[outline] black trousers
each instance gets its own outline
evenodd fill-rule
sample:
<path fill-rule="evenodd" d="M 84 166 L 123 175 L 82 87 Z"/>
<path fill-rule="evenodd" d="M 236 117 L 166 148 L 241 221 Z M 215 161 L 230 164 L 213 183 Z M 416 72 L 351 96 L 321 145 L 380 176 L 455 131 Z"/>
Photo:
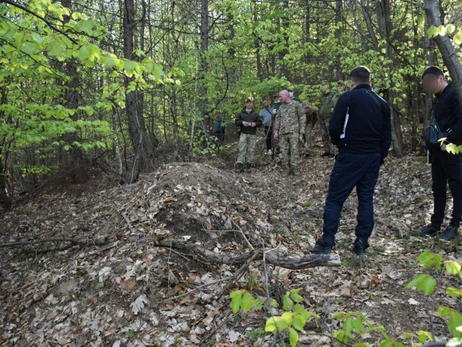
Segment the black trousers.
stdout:
<path fill-rule="evenodd" d="M 359 202 L 358 207 L 355 245 L 364 249 L 369 247 L 368 240 L 373 230 L 374 224 L 374 212 L 373 197 L 376 184 L 378 179 L 381 159 L 380 153 L 361 154 L 339 153 L 336 158 L 335 164 L 330 178 L 328 194 L 324 210 L 324 214 L 323 235 L 321 243 L 322 246 L 335 246 L 335 236 L 338 231 L 341 213 L 344 204 L 353 189 L 356 188 L 358 198 Z"/>
<path fill-rule="evenodd" d="M 266 146 L 267 150 L 271 150 L 272 148 L 272 138 L 273 134 L 272 131 L 272 127 L 270 126 L 265 126 L 264 129 L 265 129 L 266 141 Z"/>
<path fill-rule="evenodd" d="M 431 218 L 432 226 L 439 230 L 444 220 L 447 199 L 446 190 L 448 184 L 453 197 L 453 207 L 451 225 L 458 227 L 460 224 L 462 216 L 462 155 L 460 154 L 456 155 L 448 153 L 445 151 L 437 150 L 432 153 L 431 163 L 432 181 L 432 187 L 434 199 L 434 212 Z"/>

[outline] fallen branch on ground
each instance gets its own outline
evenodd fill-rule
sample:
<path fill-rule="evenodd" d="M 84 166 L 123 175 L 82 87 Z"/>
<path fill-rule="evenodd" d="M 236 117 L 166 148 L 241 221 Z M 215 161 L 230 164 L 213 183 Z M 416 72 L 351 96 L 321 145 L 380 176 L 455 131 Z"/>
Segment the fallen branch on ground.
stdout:
<path fill-rule="evenodd" d="M 200 255 L 210 261 L 223 264 L 234 265 L 239 265 L 244 263 L 249 259 L 253 257 L 257 254 L 256 258 L 263 258 L 263 250 L 254 250 L 238 255 L 218 254 L 194 243 L 180 240 L 170 239 L 162 239 L 156 241 L 156 245 L 165 247 L 169 247 L 186 250 L 193 252 Z M 293 258 L 289 259 L 281 257 L 279 255 L 276 251 L 272 250 L 273 251 L 266 251 L 265 260 L 272 265 L 278 266 L 293 270 L 322 266 L 328 266 L 335 267 L 341 265 L 340 257 L 337 255 L 319 255 L 311 254 L 301 258 Z"/>
<path fill-rule="evenodd" d="M 263 259 L 263 252 L 265 252 L 265 259 L 267 263 L 289 269 L 294 270 L 322 266 L 336 267 L 341 265 L 340 257 L 337 255 L 319 255 L 311 254 L 301 258 L 292 258 L 290 259 L 282 257 L 274 250 L 257 249 L 249 251 L 245 253 L 236 255 L 224 254 L 219 254 L 191 242 L 181 240 L 164 238 L 158 239 L 140 238 L 135 242 L 153 242 L 157 246 L 185 250 L 199 255 L 211 262 L 216 263 L 232 265 L 241 265 L 245 263 L 250 259 Z M 34 240 L 29 239 L 0 243 L 0 247 L 21 247 L 31 251 L 31 246 L 42 244 L 67 244 L 65 248 L 61 247 L 46 249 L 47 252 L 52 251 L 58 251 L 75 246 L 102 246 L 107 244 L 111 241 L 107 237 L 96 239 L 73 239 L 61 238 Z"/>

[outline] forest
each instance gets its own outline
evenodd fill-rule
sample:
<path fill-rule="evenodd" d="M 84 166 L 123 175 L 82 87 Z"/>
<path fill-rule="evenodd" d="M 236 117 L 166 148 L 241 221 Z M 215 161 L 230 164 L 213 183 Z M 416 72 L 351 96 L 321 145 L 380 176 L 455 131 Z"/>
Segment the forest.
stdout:
<path fill-rule="evenodd" d="M 411 231 L 430 218 L 432 204 L 430 168 L 425 163 L 423 132 L 432 120 L 432 95 L 424 91 L 420 77 L 427 66 L 439 66 L 454 85 L 462 104 L 462 1 L 456 0 L 63 0 L 0 0 L 0 281 L 1 311 L 0 344 L 7 346 L 187 346 L 191 345 L 244 346 L 446 346 L 457 346 L 462 337 L 461 240 L 443 244 L 408 236 Z M 393 141 L 390 156 L 382 170 L 376 193 L 376 244 L 368 260 L 352 258 L 344 246 L 350 240 L 355 221 L 356 199 L 348 200 L 343 210 L 339 254 L 296 265 L 281 258 L 302 257 L 318 237 L 332 160 L 318 156 L 319 130 L 314 127 L 315 156 L 302 164 L 302 176 L 294 181 L 281 176 L 276 161 L 264 154 L 264 135 L 259 131 L 254 174 L 235 175 L 238 135 L 234 120 L 250 97 L 257 111 L 283 89 L 292 89 L 297 99 L 321 108 L 323 89 L 336 90 L 338 79 L 348 83 L 350 70 L 360 64 L 370 68 L 373 88 L 391 107 Z M 219 118 L 227 128 L 223 145 L 218 147 L 213 127 Z"/>

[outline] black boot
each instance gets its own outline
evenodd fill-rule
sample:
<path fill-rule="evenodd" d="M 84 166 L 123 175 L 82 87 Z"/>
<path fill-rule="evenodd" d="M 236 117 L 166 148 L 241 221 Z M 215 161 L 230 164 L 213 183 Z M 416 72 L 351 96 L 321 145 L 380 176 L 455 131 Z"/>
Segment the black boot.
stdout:
<path fill-rule="evenodd" d="M 439 230 L 439 228 L 436 228 L 431 224 L 424 227 L 424 228 L 416 233 L 416 236 L 424 237 L 431 236 L 431 237 L 436 236 Z"/>
<path fill-rule="evenodd" d="M 330 246 L 324 246 L 320 244 L 319 244 L 312 248 L 310 252 L 312 254 L 326 254 L 326 255 L 331 253 L 332 249 L 332 247 Z"/>
<path fill-rule="evenodd" d="M 450 240 L 454 239 L 457 235 L 458 231 L 458 227 L 457 226 L 449 225 L 445 230 L 444 232 L 439 235 L 439 239 L 446 240 Z"/>
<path fill-rule="evenodd" d="M 237 172 L 240 173 L 244 172 L 244 168 L 242 163 L 238 163 Z"/>
<path fill-rule="evenodd" d="M 247 173 L 251 173 L 252 171 L 252 164 L 251 163 L 247 163 Z"/>

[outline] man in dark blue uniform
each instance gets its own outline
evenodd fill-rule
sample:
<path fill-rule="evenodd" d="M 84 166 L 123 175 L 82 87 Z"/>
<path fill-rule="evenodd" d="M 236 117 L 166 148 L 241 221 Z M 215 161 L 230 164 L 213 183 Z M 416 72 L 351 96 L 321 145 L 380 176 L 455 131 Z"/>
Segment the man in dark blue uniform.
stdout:
<path fill-rule="evenodd" d="M 324 212 L 323 236 L 319 244 L 312 249 L 310 253 L 319 254 L 329 254 L 335 244 L 335 235 L 338 230 L 342 207 L 352 190 L 356 187 L 359 202 L 357 215 L 356 238 L 354 242 L 353 249 L 356 254 L 362 255 L 369 246 L 368 240 L 372 232 L 374 224 L 373 196 L 381 165 L 388 154 L 391 143 L 391 116 L 390 109 L 387 103 L 370 88 L 370 72 L 366 67 L 360 66 L 353 69 L 350 74 L 350 82 L 352 90 L 344 93 L 338 99 L 329 124 L 329 131 L 333 144 L 337 146 L 339 151 L 331 176 Z"/>
<path fill-rule="evenodd" d="M 433 105 L 434 116 L 441 130 L 446 137 L 446 142 L 433 148 L 429 148 L 431 155 L 432 186 L 434 198 L 434 212 L 431 218 L 431 223 L 417 233 L 421 236 L 437 236 L 441 239 L 450 240 L 456 237 L 462 216 L 462 154 L 451 154 L 446 151 L 446 144 L 451 143 L 458 145 L 462 145 L 462 108 L 454 86 L 446 80 L 442 71 L 437 67 L 432 66 L 427 68 L 422 75 L 423 86 L 426 91 L 435 94 Z M 440 229 L 444 220 L 446 204 L 446 188 L 448 184 L 453 198 L 453 205 L 452 218 L 449 225 L 443 232 L 439 234 Z"/>

